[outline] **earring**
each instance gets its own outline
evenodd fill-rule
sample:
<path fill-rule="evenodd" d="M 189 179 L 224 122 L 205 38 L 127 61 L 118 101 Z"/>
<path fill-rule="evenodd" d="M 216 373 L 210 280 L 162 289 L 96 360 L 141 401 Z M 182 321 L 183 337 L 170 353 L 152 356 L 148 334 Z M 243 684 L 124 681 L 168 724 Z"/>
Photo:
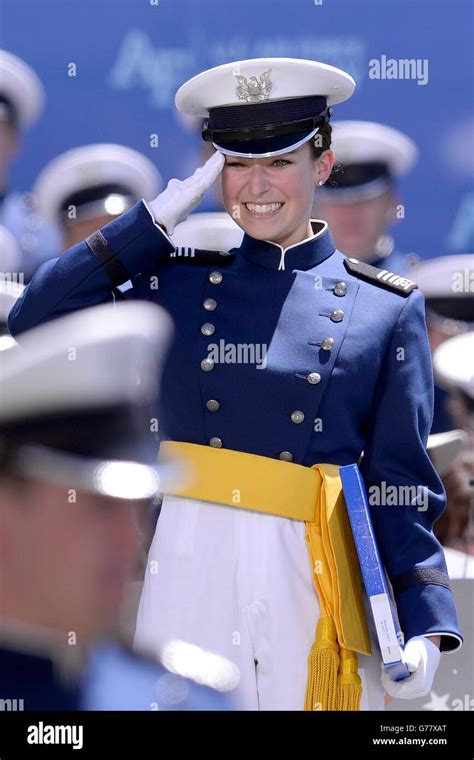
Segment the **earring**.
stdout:
<path fill-rule="evenodd" d="M 317 183 L 318 186 L 321 186 L 325 183 L 321 180 L 320 179 Z"/>

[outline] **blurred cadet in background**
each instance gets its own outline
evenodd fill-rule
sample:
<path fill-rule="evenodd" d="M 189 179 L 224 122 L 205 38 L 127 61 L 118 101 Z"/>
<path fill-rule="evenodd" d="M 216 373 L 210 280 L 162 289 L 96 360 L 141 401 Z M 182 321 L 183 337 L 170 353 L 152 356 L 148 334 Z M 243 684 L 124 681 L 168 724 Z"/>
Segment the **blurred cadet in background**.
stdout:
<path fill-rule="evenodd" d="M 465 333 L 474 328 L 474 257 L 471 253 L 464 255 L 451 255 L 428 260 L 419 263 L 410 270 L 410 277 L 414 278 L 425 297 L 426 318 L 432 355 L 441 344 L 450 337 Z M 435 375 L 435 397 L 433 422 L 431 432 L 436 433 L 448 431 L 458 427 L 466 428 L 454 419 L 448 394 L 445 388 L 441 387 Z"/>
<path fill-rule="evenodd" d="M 21 149 L 21 138 L 23 130 L 33 124 L 38 118 L 44 103 L 44 92 L 42 84 L 33 69 L 22 60 L 9 52 L 0 49 L 0 223 L 10 231 L 18 242 L 21 254 L 16 273 L 21 273 L 25 281 L 29 280 L 37 268 L 43 261 L 58 255 L 60 239 L 59 231 L 43 219 L 38 212 L 33 194 L 13 192 L 9 182 L 9 167 Z"/>
<path fill-rule="evenodd" d="M 19 701 L 23 710 L 130 709 L 158 710 L 224 709 L 223 697 L 209 686 L 216 685 L 222 692 L 232 687 L 237 675 L 231 663 L 181 641 L 171 641 L 161 654 L 168 668 L 130 652 L 117 639 L 119 615 L 126 585 L 139 551 L 136 511 L 144 508 L 159 490 L 165 490 L 182 476 L 177 462 L 156 463 L 156 443 L 150 431 L 150 418 L 163 362 L 172 333 L 171 320 L 162 308 L 148 303 L 129 303 L 85 309 L 23 333 L 18 344 L 0 353 L 0 695 L 4 705 Z"/>
<path fill-rule="evenodd" d="M 443 482 L 447 495 L 447 509 L 435 526 L 435 530 L 442 543 L 450 550 L 445 552 L 452 565 L 452 577 L 474 577 L 474 332 L 469 331 L 446 340 L 440 344 L 433 354 L 434 373 L 438 382 L 448 390 L 451 410 L 456 426 L 465 432 L 467 440 L 463 449 L 453 464 L 449 472 L 444 475 Z"/>
<path fill-rule="evenodd" d="M 142 154 L 126 146 L 115 144 L 91 144 L 72 149 L 58 156 L 46 165 L 36 180 L 34 191 L 41 213 L 51 222 L 60 226 L 63 236 L 62 251 L 80 242 L 86 237 L 131 208 L 139 199 L 152 200 L 163 185 L 160 174 L 152 162 Z"/>
<path fill-rule="evenodd" d="M 381 124 L 359 121 L 339 121 L 332 125 L 332 149 L 336 157 L 336 162 L 328 181 L 315 195 L 315 216 L 327 221 L 332 231 L 337 248 L 345 254 L 385 270 L 404 275 L 417 258 L 412 254 L 403 254 L 396 250 L 394 241 L 388 230 L 399 214 L 397 207 L 400 203 L 395 186 L 396 180 L 410 171 L 417 160 L 418 150 L 414 142 L 402 132 Z"/>

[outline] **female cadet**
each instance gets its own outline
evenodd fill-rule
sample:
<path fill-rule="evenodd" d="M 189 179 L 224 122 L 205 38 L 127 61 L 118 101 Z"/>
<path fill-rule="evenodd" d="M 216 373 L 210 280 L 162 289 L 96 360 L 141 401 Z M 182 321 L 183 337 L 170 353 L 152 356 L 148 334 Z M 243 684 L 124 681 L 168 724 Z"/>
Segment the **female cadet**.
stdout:
<path fill-rule="evenodd" d="M 164 499 L 150 555 L 137 622 L 136 643 L 172 660 L 180 656 L 179 640 L 216 652 L 235 662 L 241 672 L 238 693 L 242 709 L 384 709 L 384 687 L 393 695 L 408 698 L 428 693 L 442 652 L 459 648 L 462 642 L 442 550 L 431 530 L 444 507 L 444 490 L 425 450 L 432 413 L 432 375 L 422 296 L 414 283 L 344 256 L 336 250 L 326 223 L 310 219 L 314 190 L 328 179 L 335 159 L 330 149 L 329 107 L 350 97 L 355 83 L 346 73 L 321 63 L 296 59 L 256 59 L 218 66 L 199 75 L 180 87 L 175 103 L 183 111 L 206 119 L 203 135 L 217 152 L 186 181 L 171 180 L 165 191 L 149 204 L 140 203 L 53 263 L 44 264 L 11 312 L 9 326 L 14 334 L 63 312 L 111 299 L 111 289 L 132 280 L 127 296 L 157 301 L 168 309 L 176 322 L 176 335 L 162 381 L 164 448 L 188 457 L 197 478 L 194 485 Z M 338 466 L 358 461 L 364 449 L 361 471 L 367 486 L 379 495 L 371 510 L 380 550 L 392 584 L 406 645 L 404 656 L 413 675 L 397 684 L 381 671 L 379 655 L 372 654 L 355 574 L 347 571 L 350 541 L 342 552 L 326 538 L 315 550 L 324 505 L 336 508 L 339 501 Z M 190 249 L 179 258 L 168 236 L 186 218 L 221 172 L 225 209 L 245 231 L 241 246 L 228 254 Z M 340 584 L 335 590 L 326 585 L 331 576 L 328 558 L 333 550 Z M 402 501 L 408 486 L 422 491 L 423 502 Z M 399 493 L 395 507 L 381 496 L 388 485 Z"/>

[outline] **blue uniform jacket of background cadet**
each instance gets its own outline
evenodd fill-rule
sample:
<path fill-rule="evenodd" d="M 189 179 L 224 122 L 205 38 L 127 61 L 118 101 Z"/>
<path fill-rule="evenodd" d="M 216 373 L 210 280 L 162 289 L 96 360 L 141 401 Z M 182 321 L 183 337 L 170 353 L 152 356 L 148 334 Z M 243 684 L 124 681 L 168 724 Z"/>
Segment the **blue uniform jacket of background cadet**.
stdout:
<path fill-rule="evenodd" d="M 173 244 L 152 218 L 145 203 L 141 201 L 96 234 L 40 267 L 9 315 L 9 327 L 13 335 L 73 310 L 113 300 L 113 287 L 132 281 L 126 297 L 155 301 L 168 310 L 177 328 L 162 380 L 160 428 L 172 440 L 224 447 L 310 466 L 317 462 L 345 465 L 357 462 L 364 449 L 361 471 L 370 497 L 375 486 L 381 495 L 380 504 L 371 504 L 372 518 L 381 556 L 391 581 L 404 637 L 442 633 L 441 650 L 456 651 L 462 642 L 442 548 L 431 530 L 445 506 L 445 491 L 425 449 L 433 414 L 433 375 L 425 322 L 424 297 L 414 284 L 368 265 L 353 263 L 336 250 L 328 226 L 320 224 L 318 235 L 282 251 L 278 245 L 244 236 L 242 245 L 226 256 L 216 252 L 177 257 Z M 216 361 L 209 361 L 210 344 L 261 347 L 260 362 L 240 360 L 229 362 L 216 350 Z M 392 504 L 384 495 L 390 487 L 410 495 L 405 503 Z"/>

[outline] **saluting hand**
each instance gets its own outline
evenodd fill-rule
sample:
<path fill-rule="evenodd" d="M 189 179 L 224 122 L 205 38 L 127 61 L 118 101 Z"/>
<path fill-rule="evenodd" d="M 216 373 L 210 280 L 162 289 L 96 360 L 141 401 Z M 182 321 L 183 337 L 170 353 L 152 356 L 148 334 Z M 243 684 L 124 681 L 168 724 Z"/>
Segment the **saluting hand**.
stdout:
<path fill-rule="evenodd" d="M 198 206 L 205 192 L 214 182 L 224 166 L 225 158 L 221 151 L 216 151 L 204 164 L 195 171 L 193 175 L 182 181 L 174 178 L 170 180 L 165 190 L 147 205 L 156 222 L 164 226 L 168 234 L 172 234 L 176 225 L 185 220 L 190 212 Z"/>

